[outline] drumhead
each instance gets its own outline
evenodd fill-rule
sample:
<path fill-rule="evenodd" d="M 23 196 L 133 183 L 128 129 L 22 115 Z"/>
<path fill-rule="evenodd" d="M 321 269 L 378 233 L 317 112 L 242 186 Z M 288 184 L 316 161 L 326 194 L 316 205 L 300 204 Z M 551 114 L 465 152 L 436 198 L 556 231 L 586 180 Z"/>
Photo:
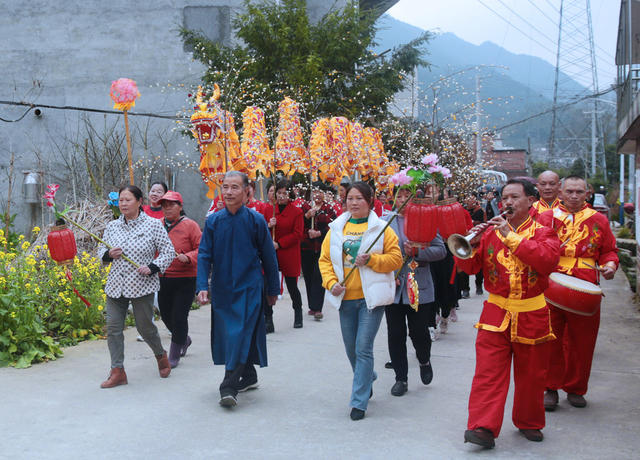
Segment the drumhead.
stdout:
<path fill-rule="evenodd" d="M 602 291 L 600 287 L 595 284 L 569 275 L 557 272 L 553 272 L 548 278 L 556 283 L 574 290 L 592 294 L 601 295 Z"/>

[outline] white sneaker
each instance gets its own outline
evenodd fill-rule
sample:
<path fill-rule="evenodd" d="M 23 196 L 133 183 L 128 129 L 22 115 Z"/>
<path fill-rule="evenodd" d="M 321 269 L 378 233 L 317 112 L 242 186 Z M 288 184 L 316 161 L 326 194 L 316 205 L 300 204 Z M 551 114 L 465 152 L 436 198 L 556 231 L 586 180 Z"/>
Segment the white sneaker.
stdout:
<path fill-rule="evenodd" d="M 443 334 L 447 333 L 448 329 L 448 318 L 441 318 L 441 320 L 439 324 L 439 328 L 442 335 Z"/>
<path fill-rule="evenodd" d="M 455 307 L 453 308 L 450 313 L 449 319 L 453 322 L 457 322 L 458 318 Z"/>
<path fill-rule="evenodd" d="M 144 342 L 144 340 L 142 336 L 140 335 L 138 335 L 136 339 L 139 342 Z"/>
<path fill-rule="evenodd" d="M 431 341 L 434 342 L 438 340 L 440 334 L 437 328 L 432 327 L 428 327 L 429 330 Z"/>

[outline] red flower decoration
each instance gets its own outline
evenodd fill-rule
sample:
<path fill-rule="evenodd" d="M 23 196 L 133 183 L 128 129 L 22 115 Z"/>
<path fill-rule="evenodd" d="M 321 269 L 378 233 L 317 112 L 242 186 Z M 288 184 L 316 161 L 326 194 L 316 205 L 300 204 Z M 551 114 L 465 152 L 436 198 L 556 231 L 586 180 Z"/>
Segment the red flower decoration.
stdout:
<path fill-rule="evenodd" d="M 50 184 L 46 186 L 48 190 L 44 195 L 44 197 L 47 201 L 47 203 L 46 203 L 48 207 L 54 207 L 55 205 L 55 195 L 60 186 L 57 184 Z"/>

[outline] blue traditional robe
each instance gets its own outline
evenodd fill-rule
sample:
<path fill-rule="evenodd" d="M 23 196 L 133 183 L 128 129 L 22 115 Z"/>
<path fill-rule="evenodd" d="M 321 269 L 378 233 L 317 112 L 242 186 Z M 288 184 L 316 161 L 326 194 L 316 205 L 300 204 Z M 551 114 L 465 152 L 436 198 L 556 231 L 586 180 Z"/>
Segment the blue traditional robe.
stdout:
<path fill-rule="evenodd" d="M 209 216 L 206 221 L 198 252 L 197 275 L 197 292 L 209 289 L 209 277 L 211 273 L 211 291 L 212 321 L 211 336 L 212 356 L 214 364 L 225 364 L 226 370 L 234 370 L 239 363 L 259 364 L 262 368 L 267 365 L 266 336 L 262 303 L 265 284 L 267 295 L 278 295 L 280 291 L 276 253 L 264 218 L 253 210 L 243 206 L 233 215 L 226 208 Z"/>

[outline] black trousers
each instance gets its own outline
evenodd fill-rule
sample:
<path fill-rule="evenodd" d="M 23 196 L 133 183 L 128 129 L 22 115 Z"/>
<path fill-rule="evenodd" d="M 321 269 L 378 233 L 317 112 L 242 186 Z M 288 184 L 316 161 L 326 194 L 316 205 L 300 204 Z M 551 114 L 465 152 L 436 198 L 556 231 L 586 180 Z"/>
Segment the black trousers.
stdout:
<path fill-rule="evenodd" d="M 323 307 L 325 292 L 325 290 L 322 286 L 322 277 L 318 262 L 321 253 L 309 250 L 301 250 L 301 267 L 305 284 L 309 309 L 316 312 L 321 312 Z"/>
<path fill-rule="evenodd" d="M 460 290 L 470 290 L 470 275 L 460 271 L 457 275 L 459 278 L 459 284 Z M 482 270 L 475 275 L 475 285 L 477 290 L 482 289 L 483 285 L 483 275 Z"/>
<path fill-rule="evenodd" d="M 195 294 L 196 277 L 188 278 L 183 277 L 179 278 L 174 278 L 160 277 L 160 290 L 158 294 L 158 303 L 162 320 L 172 335 L 172 342 L 178 345 L 185 345 L 188 333 L 188 316 Z"/>
<path fill-rule="evenodd" d="M 238 394 L 239 382 L 241 378 L 244 379 L 257 378 L 257 372 L 252 362 L 256 362 L 258 351 L 257 353 L 256 340 L 257 330 L 259 322 L 258 322 L 252 334 L 252 338 L 246 363 L 238 363 L 233 370 L 229 370 L 225 369 L 225 374 L 223 380 L 220 385 L 219 390 L 222 396 L 229 394 L 235 396 Z"/>
<path fill-rule="evenodd" d="M 397 381 L 407 381 L 408 373 L 407 346 L 406 347 L 407 327 L 419 362 L 425 364 L 430 361 L 431 341 L 428 329 L 428 318 L 434 307 L 433 303 L 419 304 L 417 313 L 408 304 L 392 304 L 385 307 L 385 315 L 387 324 L 389 353 Z"/>
<path fill-rule="evenodd" d="M 290 296 L 292 300 L 292 306 L 294 310 L 301 309 L 302 303 L 301 294 L 297 286 L 297 277 L 285 277 L 285 283 Z"/>

